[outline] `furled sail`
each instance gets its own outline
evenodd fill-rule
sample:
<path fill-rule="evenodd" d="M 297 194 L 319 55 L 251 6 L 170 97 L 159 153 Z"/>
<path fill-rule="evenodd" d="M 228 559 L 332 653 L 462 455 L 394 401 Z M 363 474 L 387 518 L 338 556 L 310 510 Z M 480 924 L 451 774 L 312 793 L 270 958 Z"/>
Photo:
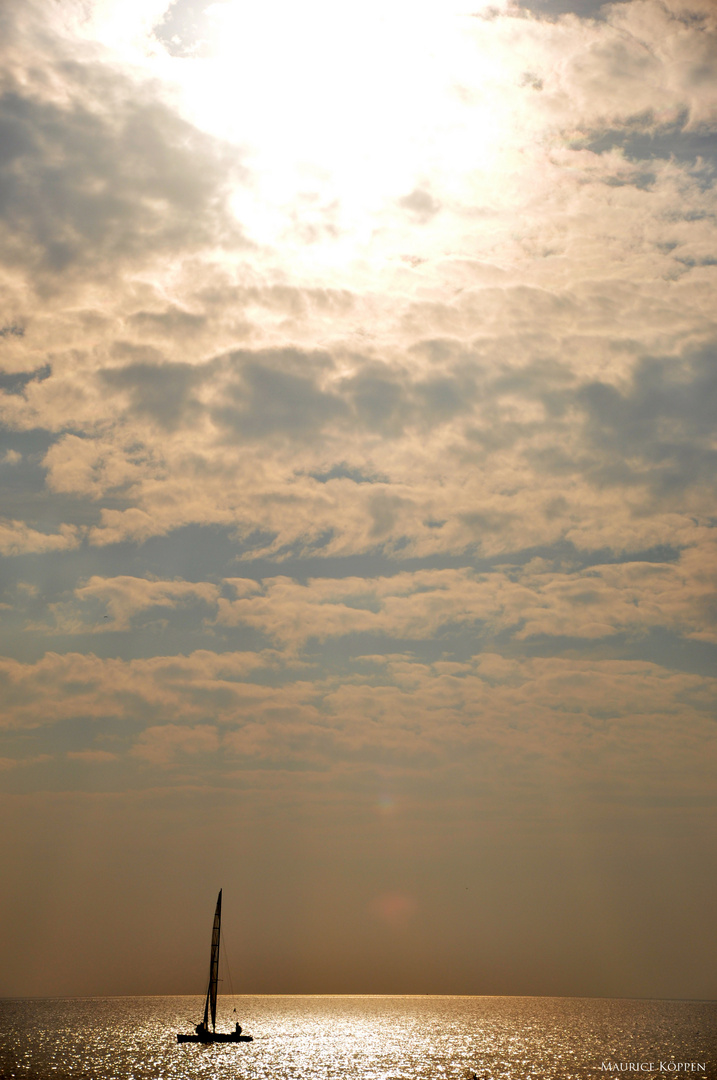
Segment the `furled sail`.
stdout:
<path fill-rule="evenodd" d="M 211 1012 L 212 1031 L 216 1029 L 216 1016 L 220 938 L 221 911 L 222 889 L 218 896 L 214 919 L 212 935 L 209 981 L 204 1013 L 204 1029 L 208 1029 L 209 1016 Z"/>

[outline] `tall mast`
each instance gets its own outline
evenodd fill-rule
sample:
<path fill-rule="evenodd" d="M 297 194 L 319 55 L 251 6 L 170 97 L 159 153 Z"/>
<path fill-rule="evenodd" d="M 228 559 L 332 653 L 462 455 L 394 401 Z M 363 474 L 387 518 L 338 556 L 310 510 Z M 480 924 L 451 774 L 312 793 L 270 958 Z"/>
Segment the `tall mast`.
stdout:
<path fill-rule="evenodd" d="M 217 997 L 220 936 L 221 910 L 222 891 L 220 888 L 214 918 L 212 934 L 209 981 L 204 1013 L 204 1028 L 208 1029 L 209 1015 L 211 1011 L 212 1030 L 215 1031 Z"/>

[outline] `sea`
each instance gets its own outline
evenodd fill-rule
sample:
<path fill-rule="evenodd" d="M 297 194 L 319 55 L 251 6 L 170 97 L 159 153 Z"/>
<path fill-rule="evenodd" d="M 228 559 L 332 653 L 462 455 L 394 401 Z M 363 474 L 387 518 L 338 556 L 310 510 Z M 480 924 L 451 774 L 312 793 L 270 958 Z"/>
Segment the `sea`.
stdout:
<path fill-rule="evenodd" d="M 201 997 L 172 996 L 0 1000 L 0 1077 L 4 1080 L 274 1080 L 535 1080 L 596 1080 L 619 1075 L 697 1076 L 717 1080 L 717 1008 L 714 1002 L 531 997 L 447 996 L 241 996 L 219 999 L 217 1030 L 232 1030 L 237 1018 L 254 1042 L 210 1045 L 176 1043 L 176 1032 L 191 1033 L 204 1007 Z"/>

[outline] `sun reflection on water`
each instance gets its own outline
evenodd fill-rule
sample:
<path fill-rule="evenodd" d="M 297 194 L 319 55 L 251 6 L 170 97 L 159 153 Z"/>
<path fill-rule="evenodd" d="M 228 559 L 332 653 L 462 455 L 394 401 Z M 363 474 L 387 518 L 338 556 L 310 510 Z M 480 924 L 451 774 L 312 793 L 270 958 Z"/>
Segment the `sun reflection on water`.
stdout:
<path fill-rule="evenodd" d="M 332 1080 L 339 1077 L 360 1080 L 471 1080 L 525 1080 L 536 1077 L 558 1080 L 587 1080 L 601 1074 L 602 1061 L 706 1061 L 705 1078 L 717 1076 L 717 1058 L 709 1056 L 717 1041 L 717 1023 L 712 1003 L 628 1001 L 548 998 L 343 996 L 246 996 L 236 999 L 237 1011 L 255 1041 L 249 1044 L 205 1046 L 176 1044 L 175 1032 L 188 1029 L 200 1006 L 200 999 L 183 997 L 0 1001 L 0 1075 L 7 1080 L 210 1080 L 241 1077 L 245 1080 Z M 228 1030 L 234 1001 L 220 999 L 218 1027 Z"/>

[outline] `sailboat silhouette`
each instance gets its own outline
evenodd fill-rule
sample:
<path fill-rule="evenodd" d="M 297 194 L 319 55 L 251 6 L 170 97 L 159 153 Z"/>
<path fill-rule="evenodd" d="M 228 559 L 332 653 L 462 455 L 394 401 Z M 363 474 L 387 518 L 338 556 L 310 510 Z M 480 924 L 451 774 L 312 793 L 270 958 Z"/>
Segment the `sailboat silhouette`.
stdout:
<path fill-rule="evenodd" d="M 241 1027 L 237 1021 L 234 1032 L 216 1032 L 216 1016 L 218 983 L 222 891 L 220 888 L 215 911 L 212 933 L 209 979 L 202 1021 L 196 1025 L 194 1034 L 177 1033 L 177 1043 L 252 1042 L 252 1035 L 243 1035 Z M 211 1017 L 211 1031 L 209 1026 Z"/>

